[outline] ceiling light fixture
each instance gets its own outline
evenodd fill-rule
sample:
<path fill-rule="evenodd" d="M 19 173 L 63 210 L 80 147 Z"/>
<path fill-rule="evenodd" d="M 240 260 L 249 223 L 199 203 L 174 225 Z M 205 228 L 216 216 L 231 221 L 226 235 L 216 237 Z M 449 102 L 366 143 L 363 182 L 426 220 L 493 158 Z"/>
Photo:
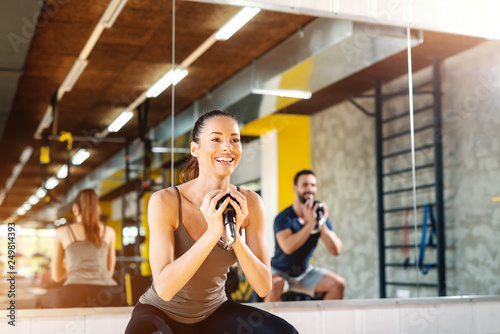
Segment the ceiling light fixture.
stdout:
<path fill-rule="evenodd" d="M 43 188 L 39 188 L 35 193 L 35 196 L 39 198 L 40 199 L 46 196 L 47 192 L 47 190 Z"/>
<path fill-rule="evenodd" d="M 63 179 L 67 177 L 68 175 L 68 168 L 67 164 L 63 164 L 65 165 L 62 165 L 56 174 L 56 177 L 60 179 Z"/>
<path fill-rule="evenodd" d="M 44 129 L 48 128 L 51 124 L 53 119 L 52 113 L 53 115 L 53 110 L 52 105 L 49 105 L 34 135 L 34 138 L 39 140 L 43 137 L 41 135 Z"/>
<path fill-rule="evenodd" d="M 146 93 L 146 97 L 151 98 L 156 97 L 169 87 L 171 85 L 175 85 L 179 82 L 188 74 L 188 70 L 178 67 L 177 69 L 169 71 L 149 89 Z"/>
<path fill-rule="evenodd" d="M 33 147 L 29 146 L 30 147 L 26 147 L 21 154 L 20 159 L 20 161 L 23 165 L 27 163 L 27 162 L 31 156 L 33 152 Z"/>
<path fill-rule="evenodd" d="M 83 163 L 90 155 L 90 152 L 85 149 L 81 149 L 73 156 L 71 161 L 73 165 L 79 165 Z"/>
<path fill-rule="evenodd" d="M 21 209 L 23 208 L 19 208 L 16 210 L 16 214 L 19 216 L 21 216 L 25 214 L 26 212 L 26 210 Z"/>
<path fill-rule="evenodd" d="M 216 40 L 227 40 L 242 27 L 260 11 L 260 8 L 252 7 L 245 7 L 239 11 L 235 16 L 222 27 L 218 30 L 215 36 Z"/>
<path fill-rule="evenodd" d="M 118 132 L 133 116 L 133 112 L 126 110 L 125 110 L 107 127 L 108 132 Z"/>
<path fill-rule="evenodd" d="M 26 211 L 29 211 L 30 210 L 32 206 L 28 203 L 24 203 L 20 208 Z"/>
<path fill-rule="evenodd" d="M 312 95 L 313 94 L 309 91 L 292 90 L 280 89 L 264 89 L 252 88 L 251 93 L 253 94 L 270 95 L 282 97 L 287 97 L 303 99 L 310 99 Z"/>
<path fill-rule="evenodd" d="M 172 150 L 171 148 L 163 147 L 152 147 L 151 152 L 154 153 L 168 153 L 172 152 Z M 190 149 L 186 148 L 174 148 L 174 153 L 189 153 L 190 151 Z"/>
<path fill-rule="evenodd" d="M 35 205 L 39 202 L 40 198 L 39 198 L 35 195 L 31 195 L 33 196 L 30 196 L 27 202 L 31 205 Z"/>
<path fill-rule="evenodd" d="M 53 189 L 59 184 L 59 180 L 55 177 L 52 177 L 48 179 L 45 184 L 45 188 L 49 190 Z"/>

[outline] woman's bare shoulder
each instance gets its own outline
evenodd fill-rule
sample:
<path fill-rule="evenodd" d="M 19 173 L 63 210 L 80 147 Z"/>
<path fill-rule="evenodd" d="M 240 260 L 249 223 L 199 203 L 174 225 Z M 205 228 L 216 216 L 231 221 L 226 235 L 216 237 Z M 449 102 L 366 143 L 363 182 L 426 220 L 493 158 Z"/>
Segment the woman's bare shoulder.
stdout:
<path fill-rule="evenodd" d="M 55 236 L 56 239 L 61 239 L 63 235 L 64 236 L 68 234 L 66 233 L 69 233 L 68 229 L 68 225 L 63 225 L 65 226 L 61 226 L 56 229 Z"/>
<path fill-rule="evenodd" d="M 171 203 L 174 198 L 177 198 L 177 194 L 175 189 L 173 188 L 175 187 L 170 187 L 154 192 L 152 195 L 150 199 L 150 203 L 156 203 L 160 204 Z"/>
<path fill-rule="evenodd" d="M 247 201 L 247 202 L 252 201 L 260 201 L 261 199 L 260 195 L 258 194 L 254 191 L 247 189 L 239 187 L 239 192 L 246 197 Z"/>
<path fill-rule="evenodd" d="M 178 224 L 178 204 L 179 202 L 176 190 L 172 187 L 170 187 L 154 192 L 149 200 L 148 209 L 148 218 L 149 224 L 161 224 L 157 226 L 164 225 L 164 222 L 169 222 L 168 225 L 170 225 L 176 229 Z"/>

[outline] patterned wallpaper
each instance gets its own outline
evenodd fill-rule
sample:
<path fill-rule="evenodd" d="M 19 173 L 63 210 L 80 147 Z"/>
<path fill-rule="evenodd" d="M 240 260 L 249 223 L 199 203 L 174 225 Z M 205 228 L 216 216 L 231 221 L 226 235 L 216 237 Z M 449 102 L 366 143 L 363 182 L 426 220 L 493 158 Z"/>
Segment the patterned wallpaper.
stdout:
<path fill-rule="evenodd" d="M 500 249 L 497 245 L 500 234 L 500 202 L 493 202 L 491 198 L 500 197 L 500 74 L 500 41 L 490 41 L 446 60 L 442 65 L 443 113 L 443 144 L 445 209 L 447 277 L 448 295 L 481 295 L 500 294 Z M 327 267 L 345 278 L 347 282 L 345 298 L 378 298 L 378 245 L 376 203 L 375 144 L 374 119 L 363 114 L 347 102 L 315 114 L 311 119 L 311 150 L 312 166 L 318 177 L 318 198 L 326 202 L 336 232 L 343 241 L 343 253 L 337 257 L 330 256 L 321 243 L 313 258 L 314 265 Z M 388 279 L 436 283 L 436 271 L 424 275 L 411 268 L 406 270 L 389 268 L 387 272 Z M 388 296 L 435 296 L 437 290 L 425 288 L 416 289 L 388 288 Z M 408 109 L 408 98 L 389 99 L 384 105 L 385 117 Z M 412 206 L 413 200 L 412 193 L 386 197 L 386 207 Z M 384 180 L 386 190 L 412 186 L 411 173 L 389 180 Z M 384 144 L 384 152 L 391 152 L 410 147 L 410 135 Z M 396 158 L 385 167 L 385 171 L 410 167 L 412 160 L 407 156 Z M 409 129 L 409 122 L 406 118 L 384 127 L 384 133 L 389 134 Z M 407 76 L 384 85 L 383 92 L 397 91 L 407 86 Z M 415 137 L 416 146 L 432 143 L 432 130 L 418 132 Z M 434 191 L 429 189 L 417 192 L 417 204 L 434 202 Z M 413 75 L 414 85 L 428 81 L 432 77 L 431 69 L 427 68 Z M 416 185 L 433 182 L 432 171 L 418 171 L 416 175 Z M 424 150 L 416 154 L 416 163 L 432 162 L 433 150 Z M 432 121 L 430 112 L 415 115 L 415 129 Z M 403 255 L 401 249 L 386 252 L 387 262 L 402 262 Z M 403 225 L 404 213 L 387 217 L 386 225 L 391 226 Z M 402 232 L 386 234 L 387 244 L 402 244 Z M 429 96 L 414 97 L 414 110 L 431 103 Z M 420 242 L 420 230 L 416 233 L 410 228 L 408 235 L 411 244 Z M 359 101 L 369 110 L 373 110 L 373 104 L 367 99 Z M 425 256 L 431 263 L 436 254 L 428 249 Z M 417 224 L 422 222 L 422 210 L 417 212 Z M 416 258 L 415 249 L 409 251 L 411 262 Z M 413 213 L 407 218 L 411 226 L 414 222 Z"/>

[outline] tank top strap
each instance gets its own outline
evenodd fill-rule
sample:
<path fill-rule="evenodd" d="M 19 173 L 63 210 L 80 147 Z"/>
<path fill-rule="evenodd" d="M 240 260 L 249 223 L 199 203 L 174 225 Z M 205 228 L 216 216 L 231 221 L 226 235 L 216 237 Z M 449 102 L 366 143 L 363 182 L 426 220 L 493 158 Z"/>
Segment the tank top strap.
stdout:
<path fill-rule="evenodd" d="M 72 230 L 71 225 L 72 224 L 68 224 L 68 229 L 70 233 L 70 241 L 72 238 L 72 242 L 76 242 L 77 240 Z"/>
<path fill-rule="evenodd" d="M 179 226 L 182 225 L 182 211 L 181 200 L 181 196 L 179 191 L 177 187 L 175 185 L 174 188 L 176 191 L 178 199 L 178 203 L 179 219 Z"/>
<path fill-rule="evenodd" d="M 107 224 L 104 223 L 103 226 L 103 230 L 102 234 L 101 239 L 104 240 L 105 233 L 107 228 Z"/>

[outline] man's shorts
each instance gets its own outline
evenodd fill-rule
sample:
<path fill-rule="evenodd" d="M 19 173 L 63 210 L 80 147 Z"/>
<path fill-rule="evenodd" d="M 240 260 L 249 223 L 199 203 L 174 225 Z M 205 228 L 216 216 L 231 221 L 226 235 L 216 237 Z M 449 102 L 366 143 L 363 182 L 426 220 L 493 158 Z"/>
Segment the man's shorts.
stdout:
<path fill-rule="evenodd" d="M 311 296 L 315 296 L 315 289 L 317 285 L 321 279 L 324 275 L 330 272 L 329 270 L 323 268 L 319 268 L 309 265 L 305 272 L 299 276 L 295 277 L 290 276 L 278 269 L 272 267 L 272 274 L 278 274 L 285 278 L 285 284 L 283 292 L 290 290 L 306 294 Z"/>

